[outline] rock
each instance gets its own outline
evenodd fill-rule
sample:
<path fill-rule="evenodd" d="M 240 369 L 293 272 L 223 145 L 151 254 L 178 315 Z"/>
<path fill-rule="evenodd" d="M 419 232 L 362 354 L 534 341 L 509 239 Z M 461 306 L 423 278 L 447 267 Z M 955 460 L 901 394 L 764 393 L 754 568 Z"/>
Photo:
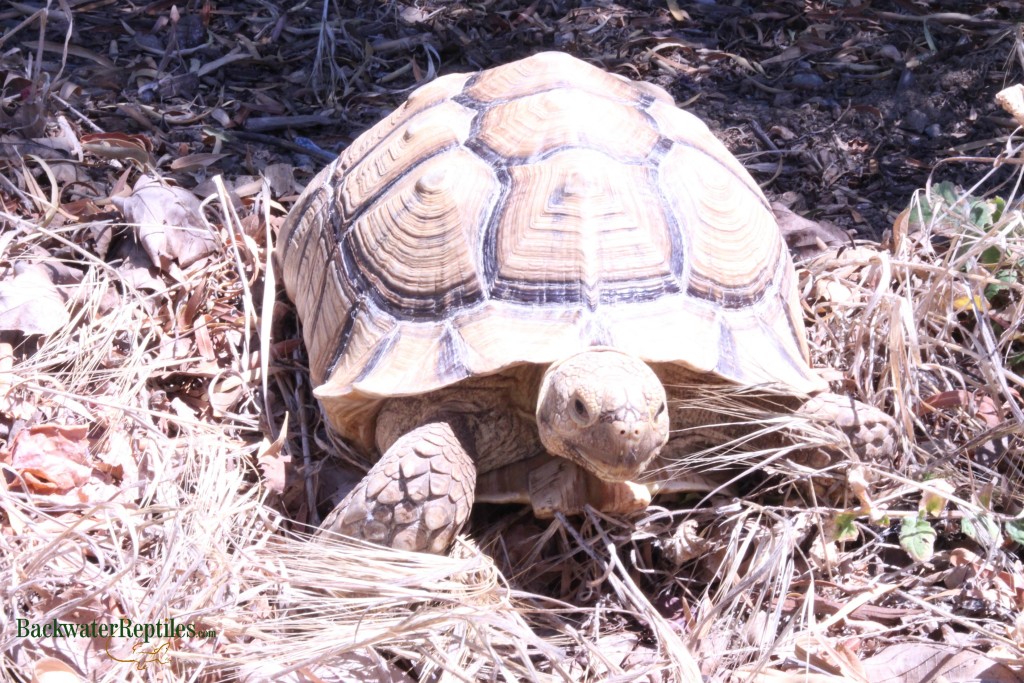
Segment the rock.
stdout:
<path fill-rule="evenodd" d="M 928 118 L 921 110 L 914 109 L 907 113 L 903 119 L 901 127 L 916 133 L 922 133 L 929 124 Z"/>
<path fill-rule="evenodd" d="M 812 73 L 799 73 L 792 76 L 790 83 L 792 87 L 803 90 L 816 90 L 824 85 L 824 80 L 816 74 Z"/>

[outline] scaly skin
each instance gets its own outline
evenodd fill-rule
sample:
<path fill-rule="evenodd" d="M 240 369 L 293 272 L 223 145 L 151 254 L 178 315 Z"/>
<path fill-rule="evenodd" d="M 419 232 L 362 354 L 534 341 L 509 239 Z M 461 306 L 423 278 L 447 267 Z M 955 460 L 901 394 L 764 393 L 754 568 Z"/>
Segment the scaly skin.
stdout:
<path fill-rule="evenodd" d="M 323 522 L 319 533 L 334 532 L 399 549 L 440 553 L 447 549 L 468 518 L 472 506 L 476 481 L 476 468 L 469 450 L 472 446 L 452 422 L 439 421 L 426 424 L 400 438 Z"/>

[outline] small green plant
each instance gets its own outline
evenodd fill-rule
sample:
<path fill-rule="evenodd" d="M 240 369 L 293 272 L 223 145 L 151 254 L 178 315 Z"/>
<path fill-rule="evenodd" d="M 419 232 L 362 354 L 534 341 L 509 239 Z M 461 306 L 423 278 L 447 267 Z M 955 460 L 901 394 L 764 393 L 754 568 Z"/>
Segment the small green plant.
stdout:
<path fill-rule="evenodd" d="M 926 518 L 926 513 L 922 511 L 916 516 L 908 516 L 902 520 L 899 537 L 901 546 L 913 559 L 923 562 L 930 560 L 934 553 L 934 545 L 936 538 L 936 533 Z"/>
<path fill-rule="evenodd" d="M 855 523 L 857 518 L 857 513 L 841 513 L 836 516 L 834 520 L 834 527 L 835 531 L 834 540 L 838 542 L 843 542 L 856 541 L 859 536 L 859 532 Z"/>
<path fill-rule="evenodd" d="M 979 311 L 992 328 L 994 335 L 1009 347 L 1003 353 L 1007 363 L 1015 371 L 1024 367 L 1024 348 L 1017 348 L 1024 338 L 1012 331 L 1017 325 L 1014 315 L 1009 315 L 1024 288 L 1024 252 L 1020 248 L 1024 233 L 1024 223 L 1019 212 L 1006 212 L 1006 201 L 1001 196 L 977 197 L 968 194 L 950 182 L 944 181 L 916 194 L 907 211 L 907 231 L 912 232 L 929 227 L 936 247 L 945 240 L 948 247 L 948 264 L 959 271 L 970 273 L 976 284 L 955 293 L 952 308 L 965 316 L 964 324 L 971 324 Z"/>
<path fill-rule="evenodd" d="M 1003 538 L 1000 531 L 1000 527 L 992 513 L 992 486 L 985 486 L 981 492 L 973 496 L 974 505 L 969 508 L 965 506 L 959 506 L 963 514 L 961 521 L 961 531 L 967 536 L 984 547 L 993 548 L 1002 545 Z"/>
<path fill-rule="evenodd" d="M 977 234 L 987 233 L 1002 217 L 1005 207 L 1005 202 L 1001 197 L 981 198 L 963 194 L 956 185 L 947 180 L 931 186 L 931 192 L 919 191 L 912 200 L 909 218 L 911 231 L 916 230 L 931 224 L 936 231 L 945 234 L 963 234 L 968 231 Z"/>
<path fill-rule="evenodd" d="M 1024 518 L 1019 517 L 1005 523 L 1004 527 L 1008 538 L 1013 542 L 1019 545 L 1024 545 Z"/>

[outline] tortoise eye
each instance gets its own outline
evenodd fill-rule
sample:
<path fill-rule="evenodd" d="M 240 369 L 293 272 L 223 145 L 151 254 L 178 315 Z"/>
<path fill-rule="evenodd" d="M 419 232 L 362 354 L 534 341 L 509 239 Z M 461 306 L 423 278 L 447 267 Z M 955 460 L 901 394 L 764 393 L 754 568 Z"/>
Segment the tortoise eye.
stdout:
<path fill-rule="evenodd" d="M 590 416 L 586 406 L 580 398 L 576 398 L 573 403 L 573 409 L 577 418 L 584 421 L 589 421 Z"/>

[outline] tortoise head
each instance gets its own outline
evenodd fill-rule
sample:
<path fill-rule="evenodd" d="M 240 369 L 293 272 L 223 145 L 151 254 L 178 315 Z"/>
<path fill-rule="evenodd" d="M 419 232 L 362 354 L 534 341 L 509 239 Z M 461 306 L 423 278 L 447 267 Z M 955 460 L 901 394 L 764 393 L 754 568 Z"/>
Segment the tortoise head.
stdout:
<path fill-rule="evenodd" d="M 637 477 L 658 453 L 668 440 L 669 424 L 665 389 L 652 369 L 638 358 L 611 348 L 595 347 L 578 353 L 551 365 L 544 375 L 538 399 L 536 416 L 541 441 L 550 453 L 571 460 L 606 481 L 626 481 Z"/>

